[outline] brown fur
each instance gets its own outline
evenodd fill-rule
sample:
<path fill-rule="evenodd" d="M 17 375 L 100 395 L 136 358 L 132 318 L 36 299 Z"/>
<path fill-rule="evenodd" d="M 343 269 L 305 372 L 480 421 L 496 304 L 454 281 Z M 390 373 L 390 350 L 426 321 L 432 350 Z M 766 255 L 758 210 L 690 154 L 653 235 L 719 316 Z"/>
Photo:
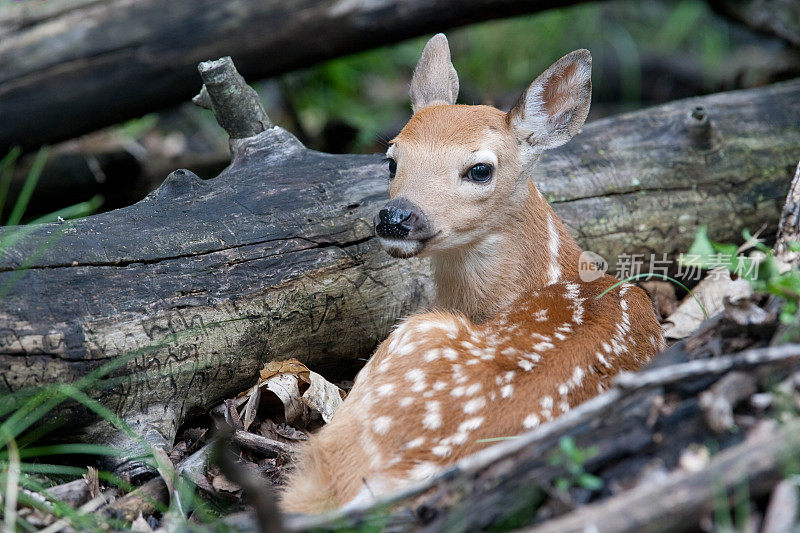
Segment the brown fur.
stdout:
<path fill-rule="evenodd" d="M 549 285 L 520 300 L 484 325 L 476 325 L 457 315 L 436 312 L 418 315 L 404 322 L 382 345 L 358 377 L 349 397 L 334 417 L 302 451 L 297 463 L 303 467 L 292 476 L 282 502 L 288 511 L 321 512 L 352 501 L 360 492 L 377 495 L 427 477 L 437 469 L 486 447 L 479 439 L 510 436 L 536 426 L 527 417 L 536 416 L 542 424 L 608 388 L 612 377 L 621 370 L 636 370 L 662 347 L 660 327 L 653 314 L 651 302 L 642 289 L 626 284 L 598 299 L 594 298 L 618 281 L 609 275 L 590 283 L 565 282 Z M 458 434 L 460 425 L 481 418 L 480 426 L 466 432 L 466 442 L 443 446 L 439 456 L 434 452 L 443 440 Z M 439 402 L 442 423 L 435 428 L 423 425 L 430 402 Z M 423 369 L 425 389 L 415 391 L 407 373 Z M 414 350 L 402 356 L 392 345 L 413 344 Z M 561 341 L 554 336 L 565 323 L 573 330 Z M 575 305 L 580 299 L 583 317 L 579 325 L 573 319 Z M 568 284 L 578 288 L 577 298 L 566 297 Z M 374 422 L 384 417 L 390 418 L 386 432 Z M 447 347 L 458 352 L 456 359 L 449 359 L 443 354 Z M 519 366 L 520 359 L 531 361 L 533 368 L 527 371 Z M 544 310 L 548 317 L 543 322 L 530 319 Z M 469 401 L 474 401 L 475 411 L 465 412 Z M 425 360 L 435 351 L 442 352 L 435 360 Z M 483 360 L 481 354 L 495 354 L 493 359 Z M 414 447 L 408 447 L 418 438 L 426 439 Z M 619 304 L 624 300 L 628 307 L 625 312 Z M 410 398 L 411 404 L 403 407 L 404 398 Z M 507 372 L 514 372 L 516 376 L 506 380 Z M 533 362 L 533 353 L 541 358 Z M 552 403 L 541 404 L 548 397 Z"/>
<path fill-rule="evenodd" d="M 455 94 L 442 106 L 436 96 L 415 101 L 416 113 L 392 143 L 388 153 L 397 163 L 397 173 L 389 188 L 391 198 L 404 198 L 418 207 L 435 230 L 420 252 L 433 258 L 438 311 L 416 315 L 400 324 L 357 376 L 353 389 L 331 421 L 302 448 L 280 505 L 287 511 L 314 513 L 380 495 L 434 475 L 438 469 L 485 447 L 479 439 L 514 435 L 552 419 L 602 391 L 619 370 L 635 370 L 664 346 L 650 300 L 642 290 L 626 283 L 597 299 L 618 280 L 610 276 L 583 283 L 577 274 L 580 248 L 528 177 L 542 150 L 562 144 L 578 131 L 586 116 L 591 92 L 589 52 L 577 50 L 555 63 L 529 87 L 509 114 L 487 106 L 454 106 Z M 449 50 L 444 58 L 443 39 L 435 38 L 426 49 L 438 57 L 419 62 L 413 87 L 433 87 L 450 77 Z M 465 178 L 470 166 L 490 163 L 495 169 L 491 180 L 480 184 Z"/>

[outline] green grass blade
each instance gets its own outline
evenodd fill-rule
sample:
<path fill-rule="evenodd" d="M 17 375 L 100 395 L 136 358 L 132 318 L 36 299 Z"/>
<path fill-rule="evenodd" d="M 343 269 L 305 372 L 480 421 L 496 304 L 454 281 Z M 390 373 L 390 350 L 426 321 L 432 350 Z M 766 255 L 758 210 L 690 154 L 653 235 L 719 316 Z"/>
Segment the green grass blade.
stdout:
<path fill-rule="evenodd" d="M 21 155 L 22 151 L 19 146 L 14 146 L 0 162 L 0 219 L 1 219 L 13 175 L 14 165 L 19 156 Z"/>
<path fill-rule="evenodd" d="M 68 444 L 58 444 L 43 446 L 22 448 L 19 452 L 20 458 L 33 458 L 62 455 L 86 455 L 99 456 L 122 457 L 131 457 L 130 451 L 117 447 L 99 444 L 79 443 L 72 443 Z M 8 452 L 0 452 L 0 460 L 7 459 Z"/>
<path fill-rule="evenodd" d="M 48 151 L 47 147 L 42 147 L 38 152 L 13 208 L 11 213 L 8 218 L 7 225 L 12 226 L 18 225 L 24 214 L 38 182 L 47 159 L 48 155 Z"/>
<path fill-rule="evenodd" d="M 91 410 L 100 417 L 112 424 L 115 428 L 124 432 L 129 436 L 135 439 L 140 438 L 128 424 L 116 414 L 96 400 L 88 396 L 84 392 L 73 386 L 64 384 L 59 386 L 63 393 Z"/>
<path fill-rule="evenodd" d="M 72 205 L 52 212 L 37 218 L 27 223 L 30 225 L 55 222 L 60 218 L 65 220 L 84 217 L 92 214 L 103 205 L 104 199 L 102 195 L 97 195 L 86 201 L 77 203 Z"/>
<path fill-rule="evenodd" d="M 594 299 L 596 300 L 623 284 L 630 281 L 643 278 L 654 277 L 670 281 L 678 285 L 687 291 L 695 300 L 701 309 L 706 319 L 710 318 L 706 310 L 696 295 L 682 283 L 672 277 L 657 273 L 643 273 L 628 277 L 616 283 L 604 291 Z"/>
<path fill-rule="evenodd" d="M 15 438 L 66 399 L 64 395 L 59 393 L 57 389 L 53 388 L 46 388 L 40 393 L 34 396 L 27 401 L 20 408 L 15 410 L 0 426 L 0 434 L 8 435 Z"/>
<path fill-rule="evenodd" d="M 517 439 L 521 437 L 518 434 L 517 436 L 513 436 L 499 437 L 479 439 L 474 442 L 478 443 L 491 443 Z"/>

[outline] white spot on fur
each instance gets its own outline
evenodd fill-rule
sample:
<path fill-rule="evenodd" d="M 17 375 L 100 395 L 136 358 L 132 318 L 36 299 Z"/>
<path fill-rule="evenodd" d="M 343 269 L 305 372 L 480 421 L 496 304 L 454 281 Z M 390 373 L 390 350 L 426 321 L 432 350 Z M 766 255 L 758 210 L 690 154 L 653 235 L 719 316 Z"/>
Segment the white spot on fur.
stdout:
<path fill-rule="evenodd" d="M 554 405 L 553 398 L 550 396 L 545 396 L 540 400 L 540 404 L 543 409 L 548 409 L 548 410 L 552 409 L 553 405 Z"/>
<path fill-rule="evenodd" d="M 505 385 L 501 388 L 501 395 L 503 398 L 507 398 L 511 396 L 513 393 L 514 389 L 513 385 L 509 384 Z"/>
<path fill-rule="evenodd" d="M 458 446 L 462 445 L 466 443 L 468 439 L 468 432 L 460 432 L 455 434 L 448 438 L 448 441 L 453 444 Z"/>
<path fill-rule="evenodd" d="M 412 440 L 406 443 L 404 446 L 405 449 L 411 449 L 420 447 L 425 441 L 425 437 L 419 437 L 417 438 Z"/>
<path fill-rule="evenodd" d="M 442 321 L 439 325 L 441 330 L 451 339 L 456 339 L 459 333 L 459 329 L 458 325 L 455 321 L 448 320 Z"/>
<path fill-rule="evenodd" d="M 447 383 L 446 383 L 442 381 L 437 381 L 432 385 L 433 390 L 437 391 L 441 391 L 445 389 L 447 387 Z"/>
<path fill-rule="evenodd" d="M 548 315 L 548 311 L 546 308 L 538 311 L 533 314 L 532 317 L 536 322 L 543 322 L 547 320 Z"/>
<path fill-rule="evenodd" d="M 439 469 L 438 465 L 432 462 L 426 461 L 417 464 L 408 471 L 408 476 L 417 481 L 421 481 L 429 478 L 435 475 Z"/>
<path fill-rule="evenodd" d="M 438 429 L 442 425 L 442 420 L 439 401 L 426 401 L 426 413 L 423 419 L 422 423 L 425 428 L 432 430 Z"/>
<path fill-rule="evenodd" d="M 450 456 L 452 453 L 452 447 L 448 446 L 439 445 L 432 448 L 432 453 L 437 456 L 445 458 Z"/>
<path fill-rule="evenodd" d="M 579 387 L 581 384 L 585 375 L 584 370 L 580 366 L 576 366 L 574 370 L 572 378 L 572 382 L 575 387 Z"/>
<path fill-rule="evenodd" d="M 403 344 L 396 350 L 392 352 L 398 356 L 406 356 L 412 353 L 416 348 L 416 343 L 408 342 Z"/>
<path fill-rule="evenodd" d="M 431 362 L 437 360 L 441 355 L 441 351 L 438 349 L 432 349 L 428 351 L 424 354 L 423 358 L 425 362 Z"/>
<path fill-rule="evenodd" d="M 425 372 L 420 369 L 412 369 L 407 371 L 405 375 L 405 380 L 413 382 L 419 382 L 425 380 Z"/>
<path fill-rule="evenodd" d="M 411 405 L 413 403 L 414 399 L 411 397 L 404 397 L 399 400 L 399 405 L 402 407 L 407 407 Z"/>
<path fill-rule="evenodd" d="M 476 417 L 474 418 L 468 419 L 461 423 L 458 428 L 459 433 L 472 431 L 479 428 L 482 424 L 484 420 L 484 417 Z"/>
<path fill-rule="evenodd" d="M 466 394 L 467 396 L 471 396 L 475 394 L 479 391 L 480 391 L 482 387 L 481 383 L 475 383 L 466 388 Z"/>
<path fill-rule="evenodd" d="M 383 416 L 376 418 L 373 422 L 373 430 L 378 434 L 383 435 L 387 433 L 391 426 L 392 421 L 392 417 L 388 416 Z"/>
<path fill-rule="evenodd" d="M 598 359 L 602 364 L 608 368 L 611 368 L 612 366 L 601 352 L 597 351 L 595 355 L 596 355 Z"/>
<path fill-rule="evenodd" d="M 528 371 L 532 370 L 534 368 L 534 364 L 532 362 L 525 359 L 519 359 L 518 364 L 523 370 Z"/>
<path fill-rule="evenodd" d="M 485 398 L 481 397 L 477 397 L 467 401 L 464 405 L 463 410 L 465 414 L 474 414 L 481 410 L 485 406 L 486 402 Z"/>
<path fill-rule="evenodd" d="M 536 427 L 540 424 L 540 418 L 535 414 L 530 414 L 524 419 L 523 423 L 523 427 L 527 429 L 532 429 Z"/>
<path fill-rule="evenodd" d="M 452 361 L 457 359 L 458 357 L 458 353 L 455 349 L 451 348 L 447 347 L 449 348 L 444 348 L 442 351 L 442 356 L 447 359 Z"/>
<path fill-rule="evenodd" d="M 390 395 L 394 391 L 395 387 L 394 383 L 386 383 L 377 387 L 377 392 L 379 396 L 384 397 Z"/>

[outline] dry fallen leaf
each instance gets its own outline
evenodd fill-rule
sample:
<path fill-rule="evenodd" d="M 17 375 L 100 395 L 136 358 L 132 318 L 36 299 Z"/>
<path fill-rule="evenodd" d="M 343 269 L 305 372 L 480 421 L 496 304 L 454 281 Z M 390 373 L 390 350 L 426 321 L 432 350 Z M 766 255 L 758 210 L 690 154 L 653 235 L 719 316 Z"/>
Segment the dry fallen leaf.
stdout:
<path fill-rule="evenodd" d="M 309 378 L 310 386 L 302 397 L 303 402 L 311 408 L 318 411 L 322 416 L 323 420 L 327 423 L 341 404 L 344 398 L 344 392 L 336 386 L 326 380 L 320 375 L 314 372 L 309 372 Z"/>
<path fill-rule="evenodd" d="M 660 317 L 666 317 L 672 314 L 677 309 L 677 299 L 674 285 L 667 281 L 655 280 L 644 281 L 639 283 L 640 287 L 644 289 L 655 303 L 657 309 Z"/>
<path fill-rule="evenodd" d="M 663 330 L 666 337 L 676 339 L 685 338 L 694 332 L 706 318 L 700 306 L 693 296 L 689 294 L 683 300 L 676 310 L 666 320 L 663 326 Z M 707 275 L 692 291 L 695 297 L 700 301 L 710 317 L 723 310 L 723 299 L 727 288 L 731 282 L 730 274 L 727 270 L 717 269 L 710 271 Z"/>
<path fill-rule="evenodd" d="M 329 421 L 345 396 L 344 392 L 318 374 L 309 370 L 303 363 L 295 359 L 268 362 L 261 370 L 258 383 L 242 395 L 246 397 L 246 402 L 242 424 L 246 431 L 255 420 L 258 408 L 266 391 L 268 391 L 280 401 L 284 408 L 284 418 L 287 423 L 293 423 L 301 419 L 306 411 L 306 406 L 314 411 L 319 412 L 325 422 Z"/>
<path fill-rule="evenodd" d="M 99 472 L 95 467 L 87 466 L 87 473 L 83 475 L 89 488 L 89 492 L 92 499 L 97 497 L 100 493 L 99 478 Z"/>

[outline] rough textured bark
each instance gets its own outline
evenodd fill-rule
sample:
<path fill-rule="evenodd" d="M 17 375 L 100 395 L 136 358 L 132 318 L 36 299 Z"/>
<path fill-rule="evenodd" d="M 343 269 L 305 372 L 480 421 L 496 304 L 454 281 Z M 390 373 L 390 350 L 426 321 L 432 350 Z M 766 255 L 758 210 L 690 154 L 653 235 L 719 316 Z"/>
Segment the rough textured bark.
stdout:
<path fill-rule="evenodd" d="M 392 261 L 373 239 L 372 218 L 386 197 L 387 171 L 379 156 L 332 155 L 309 151 L 281 128 L 270 128 L 253 138 L 236 141 L 233 162 L 218 178 L 202 181 L 186 171 L 174 171 L 159 189 L 137 205 L 74 222 L 3 230 L 0 275 L 0 393 L 53 382 L 72 382 L 108 361 L 126 361 L 94 394 L 144 434 L 151 425 L 170 441 L 176 425 L 250 385 L 265 360 L 296 357 L 332 379 L 365 359 L 397 319 L 429 301 L 430 286 L 425 260 Z M 698 225 L 708 222 L 712 238 L 735 241 L 741 228 L 776 224 L 800 144 L 800 81 L 755 90 L 713 95 L 595 122 L 566 146 L 544 157 L 536 180 L 583 245 L 610 259 L 622 252 L 672 252 L 686 249 Z M 79 410 L 62 412 L 73 429 L 92 421 L 88 413 Z M 84 432 L 85 439 L 104 440 L 112 433 L 99 424 Z"/>
<path fill-rule="evenodd" d="M 787 427 L 760 434 L 719 454 L 709 465 L 698 472 L 676 471 L 663 482 L 640 487 L 595 505 L 584 507 L 561 518 L 545 522 L 540 526 L 525 530 L 529 533 L 542 533 L 552 531 L 567 533 L 582 533 L 588 528 L 600 532 L 630 533 L 694 530 L 700 516 L 712 514 L 721 487 L 731 488 L 746 482 L 752 498 L 766 495 L 784 474 L 784 463 L 800 446 L 800 426 L 793 424 Z"/>
<path fill-rule="evenodd" d="M 765 225 L 775 228 L 798 157 L 800 110 L 800 80 L 754 90 L 737 91 L 684 100 L 591 123 L 584 127 L 584 133 L 556 151 L 545 155 L 534 176 L 536 181 L 583 247 L 603 255 L 613 266 L 621 252 L 643 254 L 647 269 L 651 253 L 658 259 L 687 251 L 699 224 L 707 224 L 711 238 L 720 242 L 741 242 L 743 227 L 755 231 Z"/>
<path fill-rule="evenodd" d="M 0 118 L 0 154 L 15 143 L 29 149 L 75 136 L 189 99 L 196 91 L 196 64 L 210 57 L 232 56 L 243 76 L 255 80 L 310 65 L 315 62 L 476 21 L 531 12 L 571 4 L 579 0 L 408 0 L 401 2 L 358 0 L 225 0 L 185 0 L 165 2 L 157 0 L 50 0 L 46 2 L 7 3 L 0 10 Z"/>
<path fill-rule="evenodd" d="M 794 0 L 710 0 L 709 3 L 719 12 L 753 29 L 779 37 L 787 41 L 796 47 L 800 47 L 800 4 Z"/>

